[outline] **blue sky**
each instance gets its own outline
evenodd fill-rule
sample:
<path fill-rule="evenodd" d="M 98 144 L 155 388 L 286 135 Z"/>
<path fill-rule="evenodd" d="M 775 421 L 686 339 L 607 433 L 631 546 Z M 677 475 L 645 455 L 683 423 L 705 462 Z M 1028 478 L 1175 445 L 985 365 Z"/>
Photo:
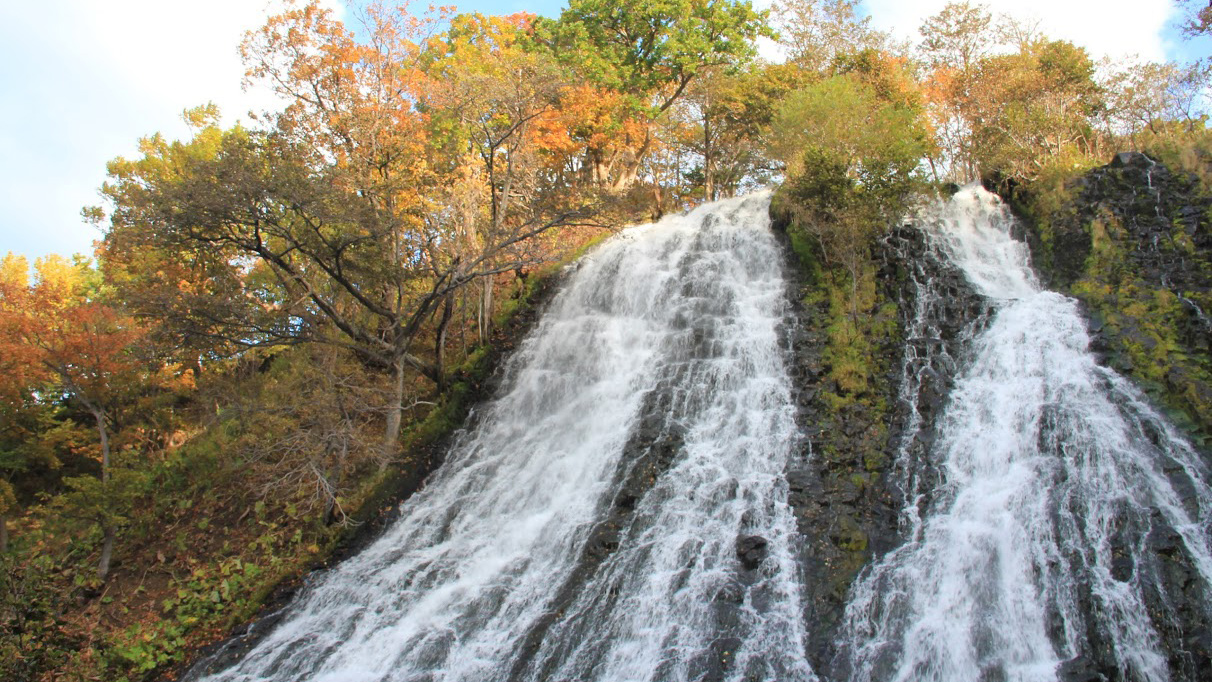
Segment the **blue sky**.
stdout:
<path fill-rule="evenodd" d="M 212 0 L 204 4 L 164 0 L 40 0 L 36 2 L 6 2 L 0 12 L 0 254 L 11 251 L 33 257 L 54 253 L 91 253 L 91 242 L 102 234 L 79 219 L 80 207 L 101 203 L 96 191 L 105 179 L 105 162 L 120 155 L 133 156 L 137 139 L 160 130 L 172 138 L 188 134 L 180 118 L 181 110 L 214 100 L 230 120 L 273 103 L 264 93 L 240 91 L 242 68 L 235 50 L 243 32 L 263 23 L 270 0 Z M 985 2 L 994 12 L 1011 11 L 1041 18 L 1046 33 L 1084 45 L 1093 53 L 1137 53 L 1149 59 L 1200 57 L 1212 54 L 1207 39 L 1198 44 L 1181 41 L 1171 26 L 1174 22 L 1172 0 L 997 0 Z M 866 0 L 876 26 L 912 39 L 922 18 L 937 12 L 947 0 Z M 554 0 L 540 2 L 458 2 L 458 10 L 505 13 L 525 10 L 554 17 L 566 3 Z"/>

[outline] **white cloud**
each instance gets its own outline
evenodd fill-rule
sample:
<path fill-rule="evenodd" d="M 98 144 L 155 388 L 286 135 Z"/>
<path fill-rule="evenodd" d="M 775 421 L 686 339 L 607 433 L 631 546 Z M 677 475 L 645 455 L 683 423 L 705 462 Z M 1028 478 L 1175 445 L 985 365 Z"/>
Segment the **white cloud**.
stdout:
<path fill-rule="evenodd" d="M 1135 55 L 1151 61 L 1162 61 L 1167 56 L 1161 33 L 1174 17 L 1174 6 L 1170 0 L 990 0 L 982 3 L 995 17 L 1004 14 L 1020 19 L 1040 19 L 1042 32 L 1053 38 L 1068 40 L 1087 49 L 1093 58 L 1098 59 L 1104 56 L 1119 58 Z M 880 29 L 890 31 L 897 37 L 916 41 L 919 37 L 918 28 L 924 19 L 938 13 L 947 4 L 947 0 L 866 0 L 865 5 L 872 15 L 872 22 Z"/>

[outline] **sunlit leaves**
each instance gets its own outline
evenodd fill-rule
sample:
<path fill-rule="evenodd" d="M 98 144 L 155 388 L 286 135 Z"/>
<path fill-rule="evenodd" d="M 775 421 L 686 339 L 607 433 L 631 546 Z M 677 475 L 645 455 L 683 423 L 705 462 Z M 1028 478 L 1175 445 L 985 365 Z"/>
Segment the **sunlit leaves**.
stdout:
<path fill-rule="evenodd" d="M 981 62 L 979 87 L 972 87 L 968 102 L 976 157 L 985 173 L 1020 179 L 1033 179 L 1049 159 L 1073 152 L 1088 152 L 1095 143 L 1092 122 L 1103 105 L 1101 91 L 1093 80 L 1093 64 L 1084 50 L 1064 41 L 1043 41 L 1035 44 L 1025 52 L 991 57 Z"/>

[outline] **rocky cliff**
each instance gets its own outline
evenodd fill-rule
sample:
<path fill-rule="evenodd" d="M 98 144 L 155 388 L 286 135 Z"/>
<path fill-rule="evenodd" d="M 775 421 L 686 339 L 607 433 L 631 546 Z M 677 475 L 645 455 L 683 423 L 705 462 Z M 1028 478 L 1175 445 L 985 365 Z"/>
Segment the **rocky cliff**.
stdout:
<path fill-rule="evenodd" d="M 1035 265 L 1046 285 L 1079 298 L 1087 305 L 1097 346 L 1110 364 L 1143 385 L 1206 450 L 1212 443 L 1212 235 L 1212 198 L 1192 173 L 1176 171 L 1140 152 L 1119 153 L 1111 163 L 1077 178 L 1058 191 L 1025 190 L 1008 193 L 1011 203 L 1022 216 Z"/>
<path fill-rule="evenodd" d="M 806 623 L 811 623 L 808 652 L 815 670 L 829 675 L 835 653 L 835 639 L 852 582 L 870 562 L 901 543 L 905 530 L 902 513 L 907 498 L 925 506 L 936 475 L 924 456 L 935 436 L 935 423 L 958 368 L 964 339 L 983 320 L 987 307 L 959 270 L 947 262 L 918 226 L 906 223 L 888 234 L 874 249 L 878 302 L 896 308 L 894 330 L 875 339 L 870 365 L 876 399 L 849 400 L 833 381 L 826 357 L 827 329 L 832 322 L 827 304 L 800 296 L 805 288 L 820 285 L 811 281 L 812 264 L 790 259 L 796 285 L 788 288 L 799 318 L 789 337 L 794 357 L 793 375 L 799 388 L 799 421 L 804 438 L 802 457 L 795 458 L 787 473 L 791 501 L 803 541 L 801 555 Z M 786 221 L 776 218 L 776 225 L 786 229 Z"/>

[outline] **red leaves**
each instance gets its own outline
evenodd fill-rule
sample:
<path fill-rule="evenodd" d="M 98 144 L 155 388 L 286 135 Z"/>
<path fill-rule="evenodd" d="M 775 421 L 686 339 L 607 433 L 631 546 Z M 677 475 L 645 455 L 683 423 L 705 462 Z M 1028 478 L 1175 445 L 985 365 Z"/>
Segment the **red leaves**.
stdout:
<path fill-rule="evenodd" d="M 30 283 L 24 259 L 10 255 L 4 259 L 0 281 L 0 371 L 0 398 L 11 399 L 36 392 L 70 394 L 91 411 L 102 410 L 123 387 L 118 384 L 140 383 L 139 364 L 130 350 L 142 334 L 132 320 L 113 307 L 98 300 L 88 284 L 92 272 L 84 265 L 53 256 L 38 260 L 35 267 L 36 278 Z"/>

